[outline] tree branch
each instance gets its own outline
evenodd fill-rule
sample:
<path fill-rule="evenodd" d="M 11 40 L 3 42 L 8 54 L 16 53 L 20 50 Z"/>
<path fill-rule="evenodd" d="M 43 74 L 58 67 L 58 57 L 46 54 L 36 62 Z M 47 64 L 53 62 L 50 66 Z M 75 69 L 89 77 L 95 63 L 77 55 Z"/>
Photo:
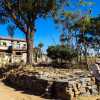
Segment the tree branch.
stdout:
<path fill-rule="evenodd" d="M 11 7 L 10 6 L 9 2 L 6 0 L 5 0 L 5 4 L 4 2 L 6 8 L 9 12 L 11 16 L 15 23 L 21 30 L 22 31 L 26 34 L 27 34 L 27 29 L 24 28 L 22 24 L 17 18 L 15 14 L 13 12 Z"/>

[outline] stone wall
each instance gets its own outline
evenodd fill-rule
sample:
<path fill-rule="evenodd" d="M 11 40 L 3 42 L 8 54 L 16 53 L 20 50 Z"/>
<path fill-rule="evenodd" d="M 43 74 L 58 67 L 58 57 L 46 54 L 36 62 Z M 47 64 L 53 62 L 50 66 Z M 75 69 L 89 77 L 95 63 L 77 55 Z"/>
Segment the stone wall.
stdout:
<path fill-rule="evenodd" d="M 52 98 L 52 97 L 57 99 L 64 100 L 73 100 L 73 98 L 76 98 L 81 95 L 81 96 L 85 96 L 96 95 L 98 94 L 97 87 L 95 83 L 95 78 L 93 77 L 89 74 L 88 73 L 76 72 L 72 74 L 72 73 L 67 76 L 57 78 L 53 78 L 53 74 L 49 74 L 51 71 L 49 72 L 44 72 L 46 73 L 42 72 L 40 73 L 35 70 L 37 69 L 31 70 L 25 70 L 25 67 L 23 71 L 21 68 L 18 72 L 18 70 L 11 70 L 9 74 L 6 77 L 6 78 L 5 82 L 10 84 L 11 85 L 15 86 L 13 87 L 18 87 L 23 89 L 31 91 L 32 93 L 37 95 L 44 96 L 46 95 L 47 96 L 50 98 Z M 49 76 L 51 75 L 51 77 Z"/>
<path fill-rule="evenodd" d="M 75 96 L 77 98 L 79 96 L 84 96 L 97 95 L 98 94 L 97 89 L 97 87 L 95 83 L 95 78 L 93 77 L 85 77 L 87 78 L 82 78 L 78 80 L 74 79 L 70 80 L 67 82 L 54 82 L 53 88 L 55 92 L 54 95 L 55 96 L 57 97 L 55 98 L 59 98 L 65 100 L 72 100 Z"/>
<path fill-rule="evenodd" d="M 8 53 L 2 52 L 0 54 L 0 67 L 3 67 L 1 66 L 7 65 L 11 63 L 20 63 L 22 60 L 24 64 L 25 62 L 26 64 L 26 53 L 22 53 L 21 55 L 15 55 L 17 54 L 12 55 Z M 11 58 L 11 56 L 12 56 L 12 57 Z M 11 59 L 12 59 L 12 60 L 11 61 Z"/>
<path fill-rule="evenodd" d="M 6 79 L 6 82 L 10 84 L 11 86 L 12 84 L 15 88 L 19 88 L 24 90 L 28 90 L 30 92 L 34 93 L 36 95 L 43 95 L 41 94 L 45 93 L 45 89 L 47 85 L 48 82 L 46 80 L 36 79 L 36 77 L 23 75 L 19 76 L 19 75 L 16 77 L 15 77 L 11 75 L 12 76 L 8 76 L 10 77 Z"/>

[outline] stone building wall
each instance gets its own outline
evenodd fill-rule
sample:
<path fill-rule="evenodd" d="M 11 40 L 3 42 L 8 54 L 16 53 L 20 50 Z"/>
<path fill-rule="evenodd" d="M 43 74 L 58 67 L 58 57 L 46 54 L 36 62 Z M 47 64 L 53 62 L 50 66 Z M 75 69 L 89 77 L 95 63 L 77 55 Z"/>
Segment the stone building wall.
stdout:
<path fill-rule="evenodd" d="M 10 53 L 0 52 L 0 66 L 5 65 L 12 63 L 18 63 L 22 62 L 26 63 L 26 53 L 22 53 L 21 55 L 15 55 L 17 54 L 13 55 L 9 54 Z M 11 60 L 12 58 L 12 62 Z"/>

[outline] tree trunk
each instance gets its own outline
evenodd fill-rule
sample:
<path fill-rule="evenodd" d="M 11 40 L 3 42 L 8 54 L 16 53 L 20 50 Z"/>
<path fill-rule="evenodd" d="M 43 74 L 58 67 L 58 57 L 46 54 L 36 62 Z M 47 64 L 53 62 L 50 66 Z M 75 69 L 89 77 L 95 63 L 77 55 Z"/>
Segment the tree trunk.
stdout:
<path fill-rule="evenodd" d="M 77 31 L 75 31 L 75 35 L 76 43 L 77 48 L 76 46 L 77 58 L 77 64 L 79 61 L 79 47 L 77 35 Z"/>
<path fill-rule="evenodd" d="M 82 49 L 83 48 L 79 47 L 79 62 L 82 63 Z"/>
<path fill-rule="evenodd" d="M 32 65 L 33 61 L 33 40 L 34 36 L 33 38 L 34 32 L 28 32 L 28 34 L 26 34 L 27 47 L 27 62 L 26 63 L 30 65 Z"/>
<path fill-rule="evenodd" d="M 85 56 L 84 54 L 85 58 L 85 61 L 87 69 L 88 69 L 88 65 L 87 56 L 87 44 L 84 44 L 85 52 Z"/>
<path fill-rule="evenodd" d="M 13 40 L 11 40 L 11 56 L 10 54 L 11 63 L 14 63 L 14 51 Z M 12 36 L 11 39 L 13 39 Z"/>

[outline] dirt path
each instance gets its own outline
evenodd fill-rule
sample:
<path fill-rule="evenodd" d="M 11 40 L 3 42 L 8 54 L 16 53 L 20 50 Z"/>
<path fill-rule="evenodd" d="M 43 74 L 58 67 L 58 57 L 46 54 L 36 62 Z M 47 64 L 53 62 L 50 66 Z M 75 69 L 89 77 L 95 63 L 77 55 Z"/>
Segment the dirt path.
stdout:
<path fill-rule="evenodd" d="M 46 99 L 41 98 L 37 96 L 25 94 L 20 91 L 17 91 L 14 89 L 5 85 L 4 83 L 0 81 L 0 100 L 46 100 Z M 98 97 L 100 100 L 100 94 L 99 96 L 95 96 L 83 97 L 78 97 L 78 99 L 76 100 L 96 100 Z"/>
<path fill-rule="evenodd" d="M 100 100 L 100 95 L 96 96 L 92 96 L 84 97 L 86 96 L 82 97 L 82 96 L 77 99 L 78 100 L 98 100 L 96 99 Z"/>
<path fill-rule="evenodd" d="M 5 85 L 4 83 L 0 82 L 0 100 L 46 100 L 44 99 L 43 99 L 37 96 L 25 94 L 20 91 L 16 91 L 16 90 Z"/>

